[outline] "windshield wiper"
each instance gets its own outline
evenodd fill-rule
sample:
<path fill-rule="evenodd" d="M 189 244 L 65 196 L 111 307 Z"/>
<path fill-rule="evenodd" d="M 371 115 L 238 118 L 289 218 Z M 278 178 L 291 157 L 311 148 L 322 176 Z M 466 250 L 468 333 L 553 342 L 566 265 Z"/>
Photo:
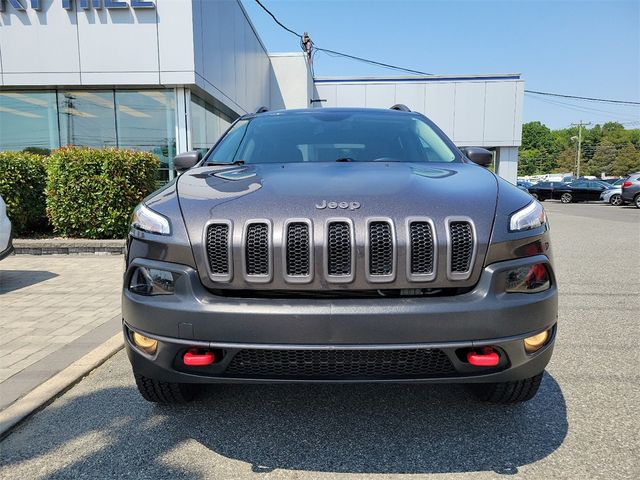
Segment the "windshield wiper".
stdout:
<path fill-rule="evenodd" d="M 340 157 L 335 160 L 335 162 L 351 162 L 355 161 L 353 158 L 349 157 Z"/>
<path fill-rule="evenodd" d="M 207 165 L 217 166 L 221 166 L 230 165 L 230 166 L 237 165 L 244 165 L 246 161 L 242 160 L 236 160 L 232 162 L 207 162 Z"/>

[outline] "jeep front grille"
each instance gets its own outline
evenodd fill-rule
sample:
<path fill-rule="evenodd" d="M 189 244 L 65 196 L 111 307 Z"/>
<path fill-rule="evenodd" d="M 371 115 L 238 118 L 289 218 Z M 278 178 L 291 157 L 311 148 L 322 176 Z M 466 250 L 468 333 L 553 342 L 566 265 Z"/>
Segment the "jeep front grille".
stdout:
<path fill-rule="evenodd" d="M 474 253 L 474 231 L 469 221 L 450 221 L 449 226 L 450 245 L 449 256 L 449 272 L 452 278 L 467 276 L 470 274 L 472 260 Z"/>
<path fill-rule="evenodd" d="M 273 283 L 273 289 L 286 289 L 288 284 L 314 284 L 317 290 L 335 289 L 339 283 L 358 282 L 354 288 L 365 290 L 372 288 L 374 284 L 394 284 L 399 288 L 431 288 L 430 285 L 417 285 L 442 280 L 466 280 L 471 277 L 478 247 L 475 228 L 471 220 L 464 217 L 451 217 L 439 227 L 430 219 L 422 217 L 411 217 L 400 222 L 385 218 L 374 218 L 362 223 L 354 223 L 351 219 L 339 218 L 315 224 L 309 219 L 292 218 L 281 224 L 273 224 L 269 219 L 250 220 L 243 224 L 234 224 L 227 220 L 212 220 L 205 229 L 205 250 L 209 277 L 213 282 L 232 283 L 234 288 L 246 288 L 246 283 Z M 446 272 L 438 272 L 438 261 L 440 249 L 447 266 Z M 453 286 L 434 284 L 438 288 Z M 438 236 L 439 230 L 447 234 Z M 333 283 L 336 287 L 326 287 Z"/>
<path fill-rule="evenodd" d="M 206 241 L 206 246 L 210 272 L 215 276 L 226 276 L 230 274 L 229 236 L 230 226 L 225 223 L 214 223 L 207 226 Z"/>
<path fill-rule="evenodd" d="M 434 273 L 434 258 L 435 244 L 431 224 L 426 221 L 414 221 L 410 223 L 410 236 L 409 240 L 410 256 L 410 271 L 411 275 L 430 275 Z"/>
<path fill-rule="evenodd" d="M 269 224 L 264 223 L 251 223 L 247 225 L 245 243 L 245 271 L 248 276 L 269 276 L 270 258 Z"/>
<path fill-rule="evenodd" d="M 331 222 L 328 226 L 327 253 L 327 274 L 331 276 L 352 276 L 352 234 L 349 222 Z"/>
<path fill-rule="evenodd" d="M 452 375 L 457 372 L 446 353 L 439 349 L 397 349 L 363 350 L 279 349 L 242 349 L 233 356 L 223 375 L 234 378 L 281 378 L 333 379 L 420 378 L 439 377 Z"/>
<path fill-rule="evenodd" d="M 368 254 L 368 262 L 369 274 L 372 276 L 388 276 L 393 273 L 394 261 L 394 249 L 392 227 L 390 223 L 386 221 L 371 221 L 369 225 L 368 233 L 369 237 Z"/>
<path fill-rule="evenodd" d="M 305 277 L 310 275 L 311 269 L 311 254 L 309 224 L 302 222 L 291 222 L 287 226 L 285 254 L 286 260 L 286 274 L 291 277 Z"/>

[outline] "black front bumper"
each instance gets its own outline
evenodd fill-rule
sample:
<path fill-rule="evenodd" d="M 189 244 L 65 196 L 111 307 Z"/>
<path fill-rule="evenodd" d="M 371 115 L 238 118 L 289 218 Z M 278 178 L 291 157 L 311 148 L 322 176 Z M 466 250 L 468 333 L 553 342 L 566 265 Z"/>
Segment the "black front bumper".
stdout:
<path fill-rule="evenodd" d="M 10 235 L 8 243 L 6 249 L 1 252 L 0 253 L 0 260 L 4 259 L 5 258 L 10 255 L 14 251 L 13 242 L 13 232 L 11 232 Z"/>
<path fill-rule="evenodd" d="M 476 288 L 467 294 L 437 298 L 414 297 L 370 299 L 252 299 L 215 296 L 202 287 L 196 271 L 186 266 L 141 259 L 133 260 L 125 277 L 125 286 L 132 268 L 141 265 L 169 270 L 179 274 L 175 295 L 148 297 L 133 294 L 125 288 L 123 295 L 123 316 L 127 351 L 135 372 L 164 381 L 206 383 L 211 382 L 372 381 L 495 382 L 530 377 L 542 371 L 550 359 L 554 343 L 557 314 L 557 292 L 553 275 L 551 289 L 537 294 L 503 294 L 507 271 L 517 267 L 549 260 L 543 255 L 497 263 L 485 268 Z M 330 362 L 338 358 L 342 369 L 345 360 L 366 363 L 369 359 L 396 362 L 410 354 L 421 358 L 444 355 L 450 364 L 433 369 L 415 370 L 352 369 L 347 371 L 320 370 L 318 374 L 289 375 L 280 368 L 271 375 L 268 370 L 249 369 L 244 373 L 227 373 L 235 356 L 241 352 L 245 355 L 268 350 L 268 358 L 284 358 L 282 365 L 291 365 L 288 359 L 296 354 L 311 356 L 309 361 Z M 474 367 L 465 362 L 465 351 L 491 345 L 500 353 L 500 363 L 494 367 Z M 207 367 L 186 367 L 180 359 L 192 346 L 216 350 L 221 361 Z M 158 351 L 152 356 L 143 353 L 132 344 L 129 336 L 131 329 L 159 340 Z M 533 355 L 525 353 L 522 339 L 546 330 L 551 330 L 551 337 L 545 346 Z M 350 350 L 360 351 L 357 355 L 343 352 Z"/>

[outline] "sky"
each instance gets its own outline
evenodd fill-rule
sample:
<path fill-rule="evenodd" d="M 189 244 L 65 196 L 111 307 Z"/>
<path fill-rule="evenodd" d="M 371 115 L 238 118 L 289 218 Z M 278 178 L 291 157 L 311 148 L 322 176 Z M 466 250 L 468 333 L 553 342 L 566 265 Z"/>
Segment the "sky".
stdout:
<path fill-rule="evenodd" d="M 298 32 L 308 31 L 317 46 L 433 74 L 522 73 L 526 89 L 573 95 L 640 102 L 640 1 L 594 0 L 507 0 L 501 1 L 459 0 L 261 0 L 283 24 Z M 540 97 L 525 94 L 524 122 L 538 120 L 552 128 L 563 128 L 579 121 L 598 123 L 617 121 L 629 128 L 640 128 L 640 107 Z M 291 34 L 283 30 L 252 0 L 241 0 L 269 53 L 299 50 L 299 41 Z M 316 76 L 399 75 L 403 73 L 317 52 L 314 63 Z"/>

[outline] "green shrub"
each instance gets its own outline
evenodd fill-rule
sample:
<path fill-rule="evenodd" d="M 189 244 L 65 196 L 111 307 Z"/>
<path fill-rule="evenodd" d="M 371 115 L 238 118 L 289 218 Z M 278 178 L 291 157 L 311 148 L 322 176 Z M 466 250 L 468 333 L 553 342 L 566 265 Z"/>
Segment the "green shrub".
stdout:
<path fill-rule="evenodd" d="M 47 200 L 47 213 L 56 233 L 64 236 L 100 239 L 113 238 L 124 238 L 129 230 L 130 217 L 135 206 L 154 189 L 160 161 L 152 153 L 109 148 L 101 149 L 74 147 L 65 147 L 53 152 L 48 163 L 48 177 L 46 190 Z"/>
<path fill-rule="evenodd" d="M 7 213 L 13 225 L 14 235 L 22 235 L 26 233 L 40 232 L 48 229 L 48 225 L 45 212 L 45 197 L 44 193 L 46 180 L 46 158 L 29 152 L 10 152 L 0 152 L 0 194 L 7 205 Z"/>

